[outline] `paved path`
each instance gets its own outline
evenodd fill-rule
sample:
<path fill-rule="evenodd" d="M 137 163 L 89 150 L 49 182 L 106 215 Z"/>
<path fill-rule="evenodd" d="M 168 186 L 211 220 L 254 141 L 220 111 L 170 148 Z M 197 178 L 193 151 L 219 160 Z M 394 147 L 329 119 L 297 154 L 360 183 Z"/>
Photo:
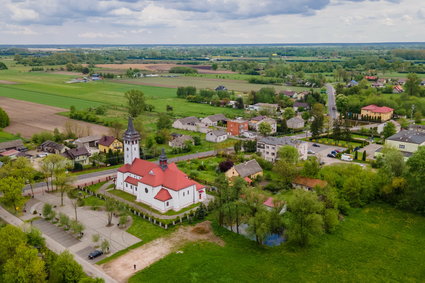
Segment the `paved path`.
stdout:
<path fill-rule="evenodd" d="M 87 275 L 92 277 L 96 277 L 103 278 L 106 283 L 115 283 L 116 281 L 97 266 L 91 264 L 86 261 L 80 256 L 74 253 L 74 258 L 83 268 Z M 24 223 L 21 219 L 11 214 L 2 207 L 0 207 L 0 217 L 6 222 L 17 227 L 21 227 Z M 66 247 L 54 240 L 49 236 L 43 232 L 43 236 L 46 241 L 46 246 L 52 251 L 58 254 L 66 250 Z"/>
<path fill-rule="evenodd" d="M 330 84 L 326 84 L 326 85 L 328 100 L 327 104 L 328 108 L 328 111 L 329 115 L 332 119 L 333 120 L 337 119 L 338 113 L 337 109 L 336 111 L 335 91 L 334 87 Z"/>

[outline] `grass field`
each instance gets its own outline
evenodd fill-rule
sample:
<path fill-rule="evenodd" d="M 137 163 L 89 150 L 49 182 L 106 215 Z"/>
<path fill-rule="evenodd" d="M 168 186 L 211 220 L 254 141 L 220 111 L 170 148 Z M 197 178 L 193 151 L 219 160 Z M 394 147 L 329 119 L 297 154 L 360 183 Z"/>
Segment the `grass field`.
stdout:
<path fill-rule="evenodd" d="M 304 249 L 292 249 L 285 245 L 273 248 L 259 247 L 252 241 L 221 228 L 215 227 L 216 231 L 226 242 L 225 246 L 221 247 L 211 243 L 200 242 L 188 244 L 181 254 L 174 253 L 132 277 L 129 282 L 288 282 L 421 282 L 425 277 L 425 251 L 423 247 L 425 243 L 425 218 L 420 216 L 394 209 L 386 205 L 372 205 L 365 208 L 353 211 L 340 225 L 335 233 L 321 236 L 312 247 Z"/>
<path fill-rule="evenodd" d="M 4 142 L 14 140 L 19 138 L 19 137 L 9 133 L 1 131 L 1 128 L 0 131 L 0 142 Z"/>

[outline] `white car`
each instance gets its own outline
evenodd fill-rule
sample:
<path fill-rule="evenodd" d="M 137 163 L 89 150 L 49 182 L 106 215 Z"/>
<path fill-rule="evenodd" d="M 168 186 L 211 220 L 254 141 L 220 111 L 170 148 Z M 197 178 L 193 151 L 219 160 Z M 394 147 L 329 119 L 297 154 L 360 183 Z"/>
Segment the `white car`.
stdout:
<path fill-rule="evenodd" d="M 315 154 L 315 152 L 311 150 L 308 150 L 308 154 Z"/>

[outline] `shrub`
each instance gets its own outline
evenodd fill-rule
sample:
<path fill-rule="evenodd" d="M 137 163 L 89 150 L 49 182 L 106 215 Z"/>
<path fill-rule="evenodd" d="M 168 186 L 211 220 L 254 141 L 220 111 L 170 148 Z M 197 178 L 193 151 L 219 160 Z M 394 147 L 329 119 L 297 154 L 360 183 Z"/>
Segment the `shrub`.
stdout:
<path fill-rule="evenodd" d="M 59 222 L 60 226 L 62 226 L 66 228 L 69 228 L 70 223 L 70 219 L 69 218 L 66 214 L 62 213 L 59 213 Z"/>
<path fill-rule="evenodd" d="M 43 205 L 42 214 L 45 219 L 50 220 L 54 218 L 56 214 L 53 209 L 52 205 L 47 203 Z"/>

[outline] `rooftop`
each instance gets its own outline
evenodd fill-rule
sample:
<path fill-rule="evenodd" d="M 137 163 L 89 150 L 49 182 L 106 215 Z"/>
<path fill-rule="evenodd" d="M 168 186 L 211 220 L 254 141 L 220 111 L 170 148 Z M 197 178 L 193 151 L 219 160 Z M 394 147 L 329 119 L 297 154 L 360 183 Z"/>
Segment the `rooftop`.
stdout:
<path fill-rule="evenodd" d="M 387 138 L 387 140 L 405 142 L 409 143 L 420 144 L 419 145 L 425 142 L 425 132 L 412 130 L 403 130 L 398 133 L 394 135 Z"/>
<path fill-rule="evenodd" d="M 101 145 L 108 147 L 116 140 L 116 138 L 112 136 L 103 136 L 100 140 L 99 138 L 98 144 Z"/>
<path fill-rule="evenodd" d="M 302 141 L 288 137 L 263 137 L 265 138 L 261 138 L 258 142 L 264 143 L 270 145 L 290 145 L 294 146 L 303 143 L 303 141 Z"/>
<path fill-rule="evenodd" d="M 12 148 L 22 148 L 24 147 L 23 143 L 21 139 L 16 139 L 18 140 L 9 141 L 0 143 L 0 151 Z"/>
<path fill-rule="evenodd" d="M 234 166 L 235 169 L 242 178 L 250 176 L 257 173 L 262 172 L 262 168 L 261 167 L 255 159 L 253 159 L 251 160 Z"/>
<path fill-rule="evenodd" d="M 395 110 L 391 108 L 385 106 L 381 107 L 371 104 L 373 105 L 369 105 L 362 108 L 360 109 L 370 111 L 376 113 L 389 113 Z"/>

